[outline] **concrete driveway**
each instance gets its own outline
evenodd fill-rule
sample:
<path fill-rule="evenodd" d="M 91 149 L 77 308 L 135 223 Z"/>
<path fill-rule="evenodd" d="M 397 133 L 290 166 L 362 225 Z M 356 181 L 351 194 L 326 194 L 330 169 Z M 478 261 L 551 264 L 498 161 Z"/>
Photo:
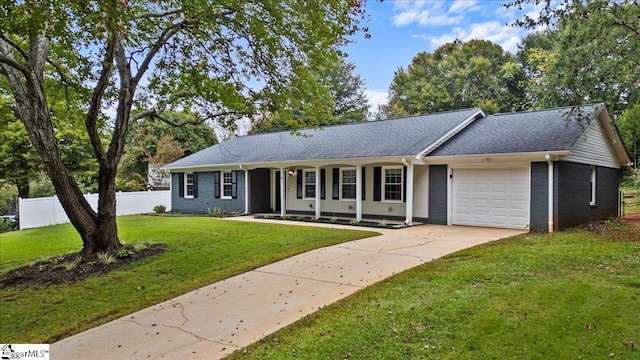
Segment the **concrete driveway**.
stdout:
<path fill-rule="evenodd" d="M 354 241 L 307 252 L 207 286 L 54 343 L 50 347 L 50 359 L 218 359 L 310 314 L 363 288 L 397 273 L 462 249 L 523 233 L 527 231 L 455 226 L 424 225 L 395 230 L 380 230 L 380 236 Z M 242 216 L 230 221 L 265 221 Z M 282 224 L 303 225 L 318 225 L 283 221 Z M 341 227 L 327 224 L 323 226 Z"/>

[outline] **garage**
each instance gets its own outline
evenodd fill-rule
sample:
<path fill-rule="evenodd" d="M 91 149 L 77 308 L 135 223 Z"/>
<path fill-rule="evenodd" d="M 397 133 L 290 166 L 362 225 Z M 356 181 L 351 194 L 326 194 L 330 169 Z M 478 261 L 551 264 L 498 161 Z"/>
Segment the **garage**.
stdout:
<path fill-rule="evenodd" d="M 529 168 L 464 169 L 453 168 L 452 172 L 453 184 L 452 188 L 453 192 L 452 225 L 463 225 L 523 229 L 529 227 L 530 190 L 529 181 L 530 183 Z"/>

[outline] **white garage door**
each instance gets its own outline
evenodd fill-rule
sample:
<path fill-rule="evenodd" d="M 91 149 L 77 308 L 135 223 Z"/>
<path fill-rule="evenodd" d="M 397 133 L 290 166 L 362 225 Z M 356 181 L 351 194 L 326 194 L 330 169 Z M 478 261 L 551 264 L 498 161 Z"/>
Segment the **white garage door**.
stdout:
<path fill-rule="evenodd" d="M 529 168 L 503 168 L 501 169 L 453 169 L 453 216 L 452 223 L 456 225 L 466 225 L 523 229 L 529 225 Z"/>

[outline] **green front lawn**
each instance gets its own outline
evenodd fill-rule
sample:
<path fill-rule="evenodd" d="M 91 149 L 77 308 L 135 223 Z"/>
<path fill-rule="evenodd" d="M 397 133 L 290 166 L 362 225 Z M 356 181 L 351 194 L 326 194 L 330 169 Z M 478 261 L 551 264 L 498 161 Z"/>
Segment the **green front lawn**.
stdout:
<path fill-rule="evenodd" d="M 225 221 L 208 217 L 175 217 L 129 216 L 119 218 L 119 235 L 122 242 L 127 244 L 149 242 L 167 244 L 167 251 L 160 255 L 145 259 L 105 275 L 91 277 L 75 283 L 33 288 L 22 286 L 4 288 L 0 294 L 0 341 L 4 343 L 48 343 L 82 331 L 203 286 L 312 249 L 370 236 L 377 233 L 348 230 L 284 226 L 280 224 L 265 224 Z M 70 224 L 0 234 L 0 274 L 41 259 L 81 250 L 81 240 Z"/>
<path fill-rule="evenodd" d="M 549 234 L 528 234 L 465 250 L 402 273 L 363 290 L 333 305 L 327 307 L 247 348 L 232 354 L 229 359 L 509 359 L 640 359 L 640 242 L 635 234 L 617 232 L 615 226 L 602 235 L 579 230 Z"/>

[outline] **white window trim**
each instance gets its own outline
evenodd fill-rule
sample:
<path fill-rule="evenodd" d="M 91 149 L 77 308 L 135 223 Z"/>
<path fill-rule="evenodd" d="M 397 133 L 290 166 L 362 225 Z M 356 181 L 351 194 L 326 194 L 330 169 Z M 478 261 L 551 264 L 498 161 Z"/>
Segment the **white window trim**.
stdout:
<path fill-rule="evenodd" d="M 231 182 L 226 184 L 233 186 L 233 178 L 232 171 L 221 171 L 220 174 L 220 199 L 230 199 L 234 198 L 231 196 L 225 196 L 224 193 L 224 188 L 225 184 L 224 177 L 225 174 L 230 174 L 230 176 Z"/>
<path fill-rule="evenodd" d="M 193 176 L 193 172 L 189 172 L 191 173 L 184 173 L 184 198 L 187 199 L 192 199 L 194 198 L 193 194 L 189 195 L 188 196 L 188 191 L 187 191 L 189 183 L 188 182 L 188 175 L 192 175 L 192 179 L 193 183 L 190 185 L 195 186 L 195 180 Z"/>
<path fill-rule="evenodd" d="M 350 170 L 358 172 L 356 171 L 358 170 L 354 167 L 349 167 L 347 168 L 339 168 L 339 199 L 342 201 L 352 201 L 350 202 L 356 201 L 356 197 L 352 198 L 344 198 L 343 195 L 343 171 L 348 171 Z M 355 183 L 353 183 L 356 187 L 357 185 L 357 178 Z M 357 193 L 357 188 L 356 190 L 356 195 Z"/>
<path fill-rule="evenodd" d="M 315 200 L 315 195 L 312 197 L 307 197 L 307 191 L 306 193 L 307 183 L 306 174 L 309 173 L 316 173 L 315 176 L 315 183 L 314 185 L 315 189 L 314 194 L 316 194 L 318 190 L 318 181 L 319 183 L 318 175 L 315 170 L 310 170 L 312 169 L 306 170 L 306 169 L 302 171 L 303 181 L 302 180 L 303 186 L 303 190 L 302 188 L 303 194 L 303 199 L 306 200 Z"/>
<path fill-rule="evenodd" d="M 591 190 L 590 188 L 591 194 L 590 204 L 591 206 L 595 206 L 597 205 L 596 200 L 596 191 L 597 185 L 596 181 L 597 177 L 597 169 L 595 165 L 590 166 L 590 184 Z"/>
<path fill-rule="evenodd" d="M 381 172 L 382 172 L 381 177 L 382 177 L 381 182 L 382 189 L 381 190 L 381 194 L 382 202 L 395 203 L 403 203 L 404 199 L 404 171 L 403 166 L 383 166 Z M 390 170 L 393 169 L 400 169 L 400 200 L 390 199 L 386 199 L 386 190 L 385 192 L 386 184 L 386 170 Z"/>

